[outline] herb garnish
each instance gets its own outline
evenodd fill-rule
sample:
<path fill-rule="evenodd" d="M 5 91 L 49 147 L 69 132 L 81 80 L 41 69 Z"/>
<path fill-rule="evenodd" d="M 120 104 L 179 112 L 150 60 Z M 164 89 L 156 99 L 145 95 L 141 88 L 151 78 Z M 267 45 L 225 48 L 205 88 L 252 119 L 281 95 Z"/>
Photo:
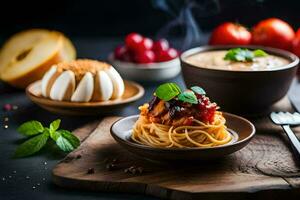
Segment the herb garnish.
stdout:
<path fill-rule="evenodd" d="M 161 85 L 156 89 L 155 94 L 157 97 L 165 101 L 168 101 L 172 99 L 181 93 L 181 89 L 179 87 L 176 83 L 166 83 Z"/>
<path fill-rule="evenodd" d="M 23 123 L 17 130 L 17 131 L 26 136 L 31 137 L 19 146 L 16 150 L 14 157 L 25 157 L 33 154 L 37 152 L 43 148 L 46 144 L 49 138 L 55 141 L 58 147 L 62 150 L 68 152 L 73 150 L 77 148 L 80 144 L 80 140 L 74 135 L 69 131 L 61 129 L 59 131 L 58 129 L 62 120 L 58 119 L 50 123 L 49 127 L 44 127 L 41 122 L 34 120 Z"/>
<path fill-rule="evenodd" d="M 204 95 L 207 93 L 201 87 L 197 86 L 194 86 L 190 88 L 192 89 L 187 91 L 181 92 L 181 91 L 180 87 L 175 83 L 166 83 L 161 85 L 156 89 L 155 94 L 157 97 L 165 101 L 168 101 L 176 97 L 178 98 L 178 100 L 188 103 L 194 104 L 198 104 L 198 100 L 195 94 Z"/>
<path fill-rule="evenodd" d="M 181 92 L 178 96 L 178 99 L 184 102 L 190 103 L 193 104 L 197 104 L 198 102 L 198 100 L 193 91 L 186 91 L 182 93 Z"/>
<path fill-rule="evenodd" d="M 256 57 L 263 57 L 268 55 L 266 52 L 260 49 L 257 49 L 253 51 L 250 50 L 245 48 L 235 48 L 228 50 L 224 58 L 224 60 L 228 60 L 242 62 L 251 62 Z"/>
<path fill-rule="evenodd" d="M 192 85 L 191 90 L 197 94 L 204 95 L 206 95 L 206 93 L 204 89 L 198 86 L 193 86 Z"/>

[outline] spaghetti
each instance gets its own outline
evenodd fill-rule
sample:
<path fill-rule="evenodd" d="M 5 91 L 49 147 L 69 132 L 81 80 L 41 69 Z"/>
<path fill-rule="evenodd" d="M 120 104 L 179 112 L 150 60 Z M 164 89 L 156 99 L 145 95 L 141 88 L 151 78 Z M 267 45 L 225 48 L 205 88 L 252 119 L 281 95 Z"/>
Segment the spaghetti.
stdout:
<path fill-rule="evenodd" d="M 197 120 L 193 120 L 196 125 L 190 126 L 181 126 L 175 127 L 167 125 L 150 122 L 145 116 L 140 116 L 133 129 L 133 132 L 131 138 L 136 142 L 141 144 L 145 144 L 149 146 L 156 147 L 168 147 L 166 148 L 177 147 L 181 148 L 188 147 L 210 147 L 222 145 L 229 143 L 232 139 L 231 134 L 227 130 L 225 124 L 225 119 L 219 111 L 215 116 L 215 120 L 213 124 L 206 124 Z"/>
<path fill-rule="evenodd" d="M 209 98 L 204 95 L 197 95 L 197 103 L 190 104 L 192 103 L 180 101 L 180 99 L 176 97 L 170 100 L 166 101 L 155 96 L 149 104 L 147 103 L 139 107 L 141 113 L 133 128 L 131 139 L 138 143 L 154 147 L 167 148 L 204 148 L 224 145 L 232 141 L 232 136 L 225 125 L 226 121 L 221 112 L 216 110 L 218 109 L 217 104 L 209 102 Z"/>

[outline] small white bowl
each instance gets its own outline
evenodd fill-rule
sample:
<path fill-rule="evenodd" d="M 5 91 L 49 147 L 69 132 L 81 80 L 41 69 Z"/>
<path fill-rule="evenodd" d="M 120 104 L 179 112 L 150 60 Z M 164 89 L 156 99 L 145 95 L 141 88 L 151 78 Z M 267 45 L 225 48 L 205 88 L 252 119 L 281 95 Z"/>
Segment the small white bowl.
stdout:
<path fill-rule="evenodd" d="M 131 80 L 142 81 L 163 81 L 176 77 L 181 71 L 180 62 L 179 58 L 175 58 L 175 59 L 169 61 L 156 63 L 142 64 L 138 64 L 130 62 L 126 62 L 118 60 L 116 60 L 112 54 L 108 57 L 109 61 L 116 69 L 121 75 L 123 78 Z"/>

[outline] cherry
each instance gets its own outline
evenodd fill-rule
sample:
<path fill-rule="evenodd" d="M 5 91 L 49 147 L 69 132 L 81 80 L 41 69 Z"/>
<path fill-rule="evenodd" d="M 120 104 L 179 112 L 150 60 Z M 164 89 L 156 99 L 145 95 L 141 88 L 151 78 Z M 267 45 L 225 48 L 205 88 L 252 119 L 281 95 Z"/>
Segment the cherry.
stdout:
<path fill-rule="evenodd" d="M 132 57 L 133 59 L 133 54 L 127 47 L 123 46 L 119 46 L 117 47 L 116 47 L 114 51 L 114 55 L 115 59 L 128 62 L 132 62 L 133 61 Z"/>
<path fill-rule="evenodd" d="M 173 48 L 169 48 L 169 49 L 165 51 L 161 51 L 157 53 L 157 56 L 156 61 L 158 62 L 162 62 L 171 60 L 177 57 L 178 57 L 179 54 L 177 50 Z"/>
<path fill-rule="evenodd" d="M 126 50 L 122 56 L 121 59 L 123 61 L 129 62 L 133 62 L 133 53 L 128 49 L 126 49 Z"/>
<path fill-rule="evenodd" d="M 137 49 L 139 44 L 142 42 L 143 38 L 140 34 L 136 33 L 132 33 L 128 34 L 125 38 L 125 41 L 126 47 L 133 50 Z"/>
<path fill-rule="evenodd" d="M 114 55 L 115 59 L 117 59 L 121 60 L 124 54 L 127 50 L 125 46 L 119 45 L 121 46 L 117 46 L 114 50 Z"/>
<path fill-rule="evenodd" d="M 158 52 L 163 51 L 167 51 L 169 48 L 169 44 L 167 40 L 165 39 L 161 39 L 155 42 L 154 43 L 153 47 L 153 51 Z"/>
<path fill-rule="evenodd" d="M 135 62 L 140 63 L 151 63 L 155 61 L 155 56 L 154 52 L 150 50 L 145 50 L 147 51 L 136 52 L 135 59 L 134 58 Z"/>
<path fill-rule="evenodd" d="M 143 38 L 141 42 L 139 44 L 137 48 L 139 48 L 136 50 L 140 51 L 151 50 L 153 46 L 153 40 L 149 38 Z"/>

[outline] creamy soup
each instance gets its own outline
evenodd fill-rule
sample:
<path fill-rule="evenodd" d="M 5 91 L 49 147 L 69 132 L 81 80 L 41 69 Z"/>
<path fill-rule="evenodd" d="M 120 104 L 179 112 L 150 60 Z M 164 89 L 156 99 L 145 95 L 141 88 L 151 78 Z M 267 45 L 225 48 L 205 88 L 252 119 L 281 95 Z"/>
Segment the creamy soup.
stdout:
<path fill-rule="evenodd" d="M 205 68 L 220 69 L 224 70 L 245 71 L 271 70 L 276 68 L 280 68 L 290 63 L 291 62 L 287 59 L 274 55 L 270 55 L 270 54 L 264 57 L 258 57 L 254 58 L 252 62 L 239 62 L 227 60 L 223 60 L 227 52 L 226 50 L 217 50 L 215 51 L 211 51 L 203 52 L 190 56 L 186 58 L 186 62 L 193 65 Z"/>

